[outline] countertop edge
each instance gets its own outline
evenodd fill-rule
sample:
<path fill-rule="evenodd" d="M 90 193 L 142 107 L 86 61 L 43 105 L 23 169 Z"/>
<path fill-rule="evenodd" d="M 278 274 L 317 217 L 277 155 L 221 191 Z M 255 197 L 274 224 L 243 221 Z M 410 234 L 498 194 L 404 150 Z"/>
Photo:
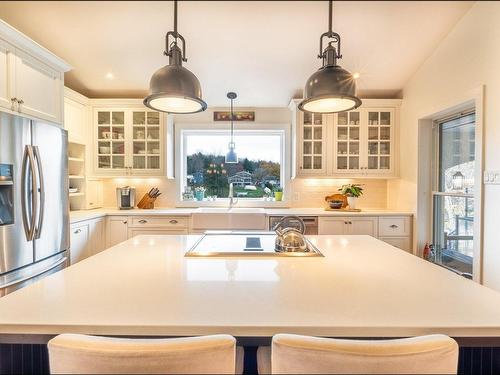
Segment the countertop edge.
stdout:
<path fill-rule="evenodd" d="M 186 208 L 160 208 L 148 210 L 139 209 L 125 210 L 120 210 L 113 208 L 99 208 L 101 209 L 87 210 L 70 211 L 70 223 L 73 224 L 84 221 L 102 218 L 108 216 L 183 216 L 188 217 L 197 212 L 197 208 L 192 209 Z M 264 208 L 265 216 L 273 216 L 290 215 L 328 217 L 332 216 L 340 217 L 353 216 L 351 217 L 362 216 L 413 216 L 414 214 L 408 211 L 378 209 L 368 209 L 358 212 L 334 211 L 327 211 L 322 208 Z"/>

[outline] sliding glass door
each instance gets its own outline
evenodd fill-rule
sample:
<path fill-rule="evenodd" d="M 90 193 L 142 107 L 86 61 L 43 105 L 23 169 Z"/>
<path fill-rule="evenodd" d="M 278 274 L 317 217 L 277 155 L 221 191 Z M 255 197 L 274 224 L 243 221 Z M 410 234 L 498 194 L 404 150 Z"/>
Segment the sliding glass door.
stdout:
<path fill-rule="evenodd" d="M 436 161 L 435 188 L 433 192 L 433 242 L 435 251 L 434 256 L 436 262 L 468 277 L 472 278 L 474 226 L 474 201 L 475 149 L 475 113 L 458 115 L 436 123 Z"/>

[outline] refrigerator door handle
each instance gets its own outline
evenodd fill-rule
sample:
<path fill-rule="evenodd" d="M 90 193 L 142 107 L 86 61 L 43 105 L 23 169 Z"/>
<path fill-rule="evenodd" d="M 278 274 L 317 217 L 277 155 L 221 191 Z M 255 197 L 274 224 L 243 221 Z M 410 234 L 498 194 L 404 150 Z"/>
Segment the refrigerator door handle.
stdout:
<path fill-rule="evenodd" d="M 51 265 L 47 268 L 40 271 L 34 274 L 15 280 L 12 281 L 2 285 L 0 285 L 0 290 L 13 286 L 26 281 L 34 278 L 52 270 L 67 261 L 67 257 L 63 257 L 55 263 Z"/>
<path fill-rule="evenodd" d="M 38 146 L 32 146 L 33 151 L 38 171 L 39 181 L 39 186 L 38 190 L 40 194 L 40 207 L 38 215 L 38 224 L 34 227 L 35 235 L 34 239 L 39 239 L 41 234 L 44 216 L 45 196 L 45 186 L 42 166 L 40 152 Z"/>
<path fill-rule="evenodd" d="M 36 175 L 34 167 L 35 164 L 33 151 L 31 145 L 26 145 L 24 151 L 22 169 L 22 177 L 21 186 L 23 223 L 27 241 L 32 241 L 34 236 L 35 226 L 35 214 L 38 210 L 38 198 L 36 192 Z M 26 205 L 26 201 L 28 200 L 28 193 L 26 189 L 27 183 L 27 175 L 28 163 L 31 176 L 31 187 L 32 191 L 31 208 L 31 216 L 28 221 L 28 213 Z"/>

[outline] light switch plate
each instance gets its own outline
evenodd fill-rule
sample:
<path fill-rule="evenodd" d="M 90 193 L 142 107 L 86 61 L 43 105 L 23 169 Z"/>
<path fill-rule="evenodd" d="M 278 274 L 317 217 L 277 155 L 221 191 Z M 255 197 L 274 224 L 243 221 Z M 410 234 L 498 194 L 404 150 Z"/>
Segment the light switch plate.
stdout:
<path fill-rule="evenodd" d="M 500 185 L 500 171 L 485 171 L 484 173 L 483 180 L 484 184 L 489 184 Z"/>

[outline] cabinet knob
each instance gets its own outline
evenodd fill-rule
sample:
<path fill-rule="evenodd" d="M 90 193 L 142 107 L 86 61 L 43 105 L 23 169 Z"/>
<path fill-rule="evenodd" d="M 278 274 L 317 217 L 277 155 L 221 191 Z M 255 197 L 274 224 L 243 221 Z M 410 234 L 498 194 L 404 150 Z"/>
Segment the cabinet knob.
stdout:
<path fill-rule="evenodd" d="M 138 221 L 140 222 L 139 223 L 143 224 L 147 223 L 147 220 L 142 219 Z"/>
<path fill-rule="evenodd" d="M 94 205 L 94 203 L 93 202 L 89 202 L 89 205 Z"/>
<path fill-rule="evenodd" d="M 171 224 L 176 224 L 179 222 L 177 220 L 173 219 L 169 221 Z"/>
<path fill-rule="evenodd" d="M 128 223 L 127 220 L 125 220 L 121 223 L 126 224 Z"/>
<path fill-rule="evenodd" d="M 15 103 L 17 102 L 17 98 L 13 97 L 12 99 L 11 97 L 11 110 L 15 110 Z"/>
<path fill-rule="evenodd" d="M 20 105 L 24 104 L 24 102 L 21 98 L 20 100 L 17 100 L 18 105 Z"/>
<path fill-rule="evenodd" d="M 398 225 L 393 224 L 389 226 L 391 227 L 390 228 L 396 229 L 397 227 L 398 229 Z"/>
<path fill-rule="evenodd" d="M 81 229 L 78 229 L 74 231 L 74 234 L 78 234 L 81 233 Z"/>

